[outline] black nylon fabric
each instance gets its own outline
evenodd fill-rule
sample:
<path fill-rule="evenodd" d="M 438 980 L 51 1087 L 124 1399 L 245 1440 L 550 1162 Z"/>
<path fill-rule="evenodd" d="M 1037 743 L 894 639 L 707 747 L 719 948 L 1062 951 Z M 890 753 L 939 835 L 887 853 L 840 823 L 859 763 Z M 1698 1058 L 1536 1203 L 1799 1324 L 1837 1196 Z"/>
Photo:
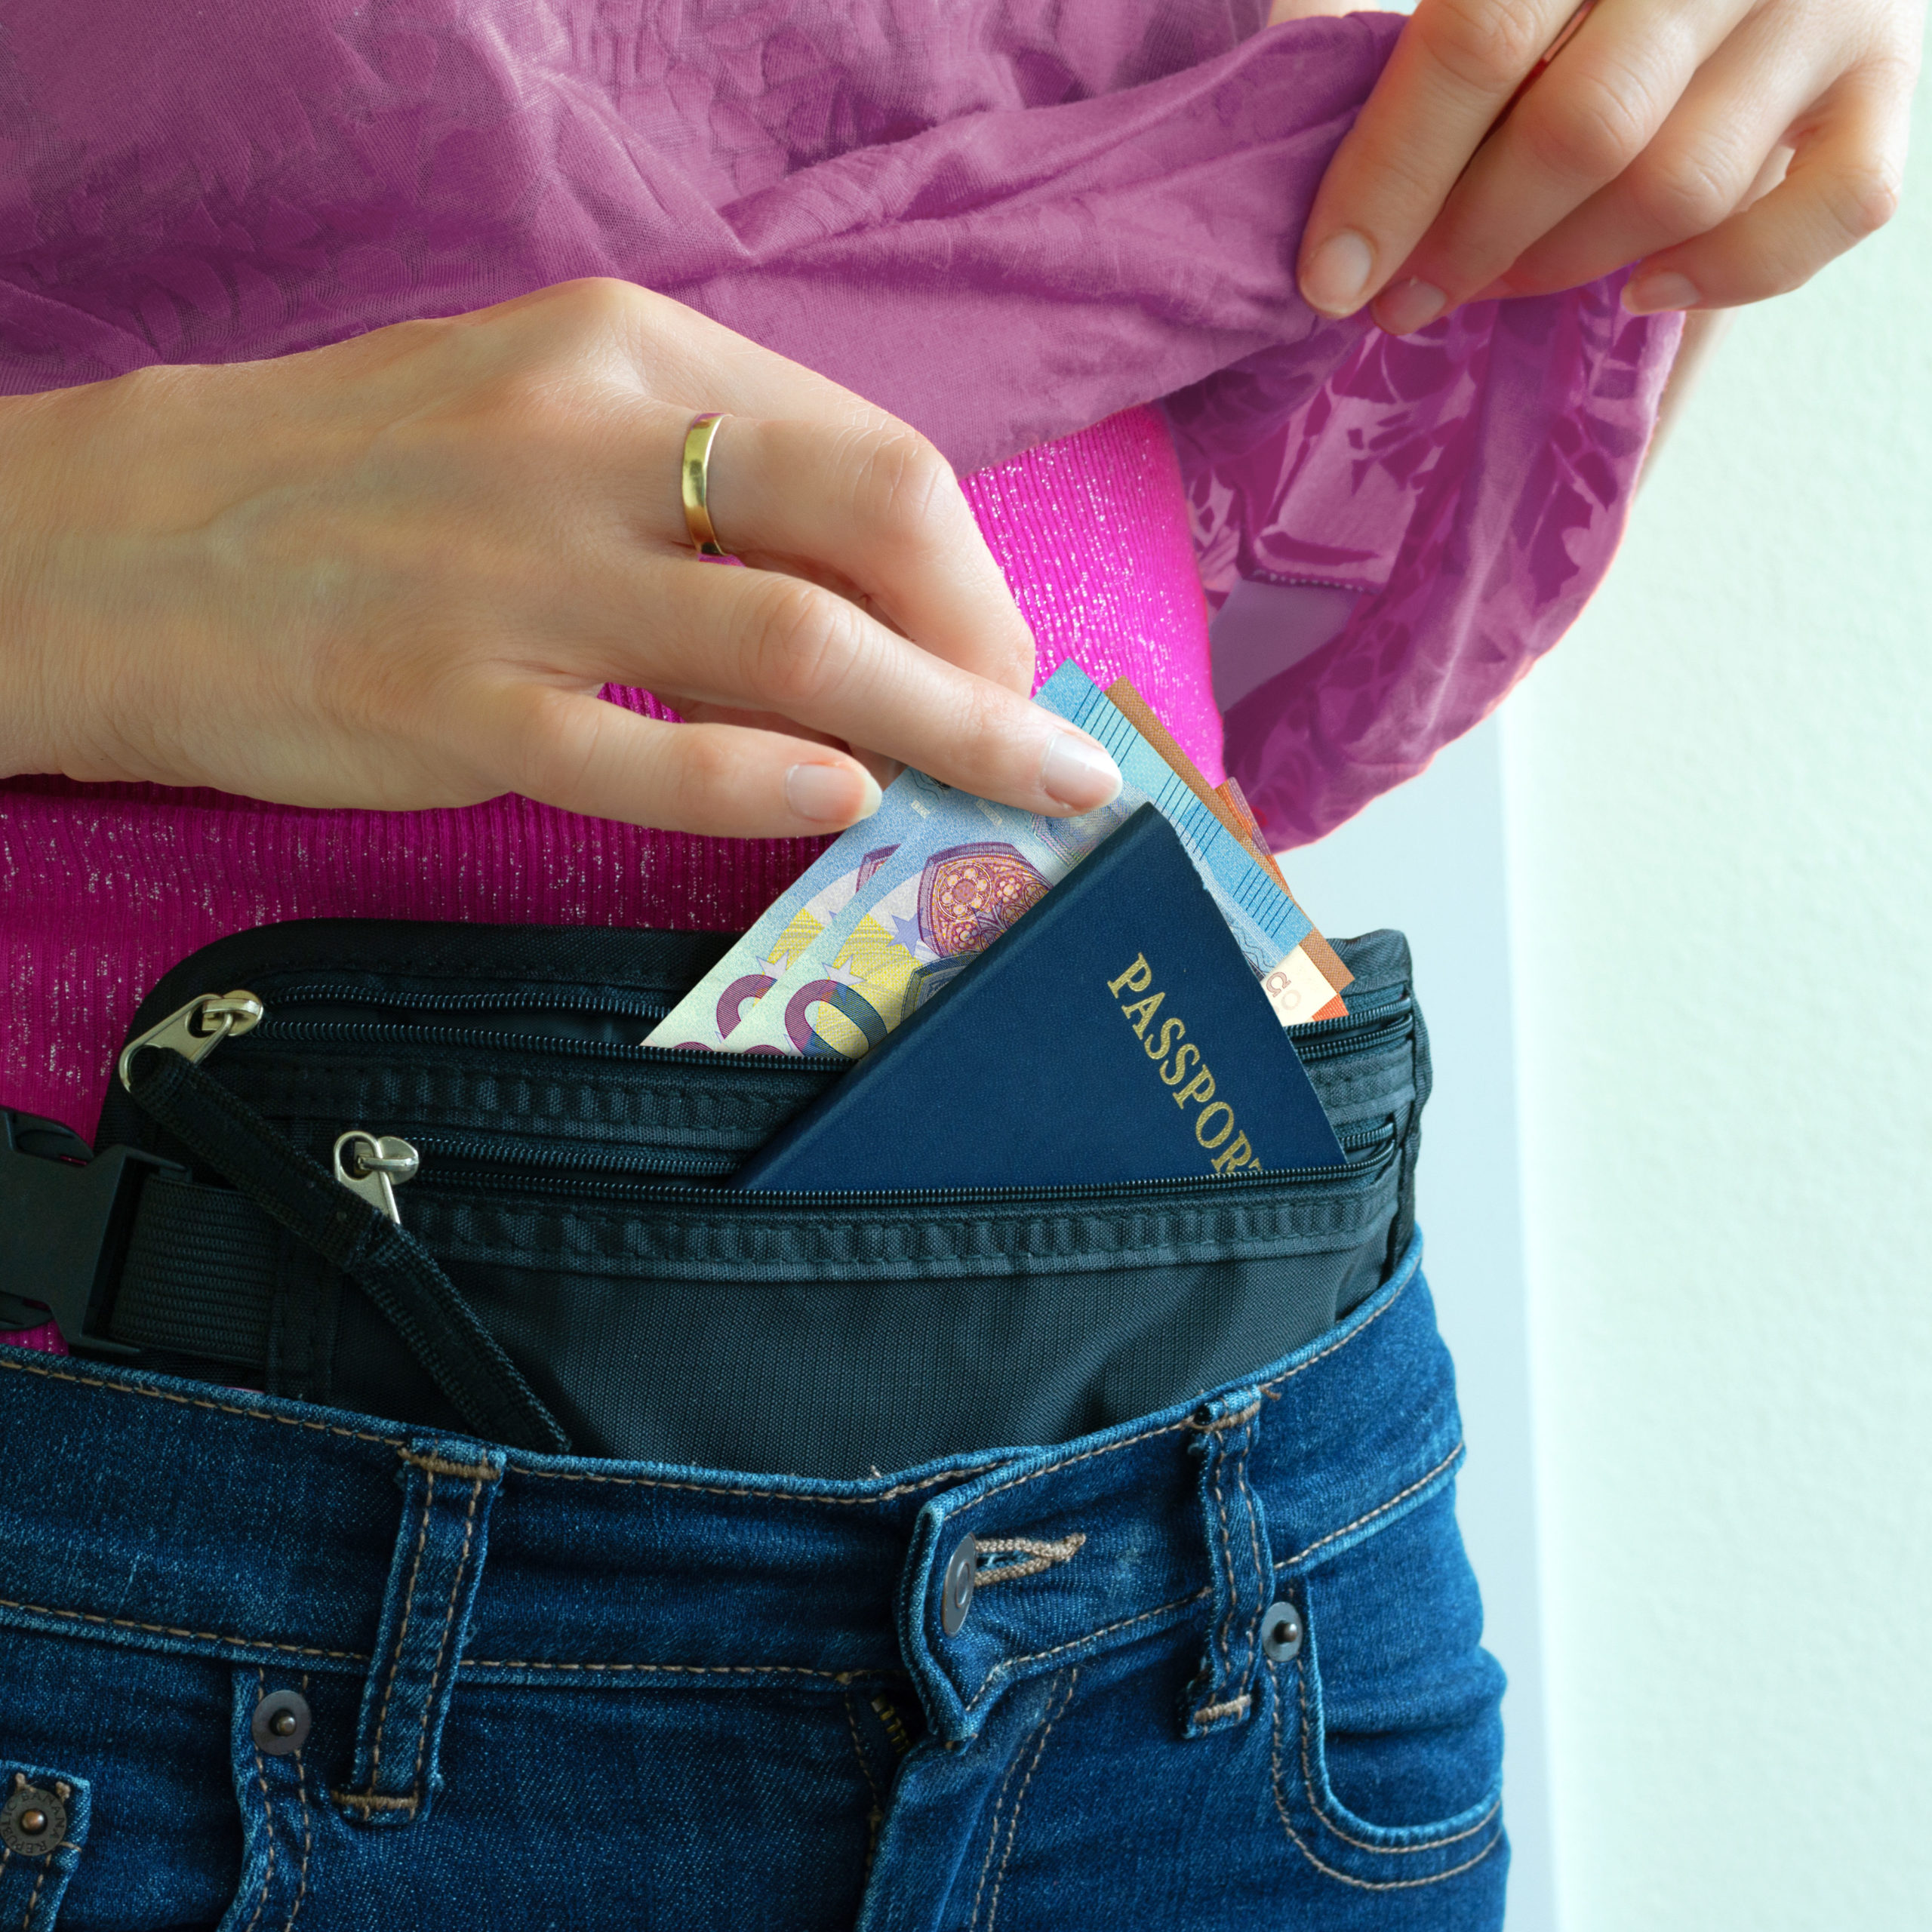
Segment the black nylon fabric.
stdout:
<path fill-rule="evenodd" d="M 177 1054 L 150 1048 L 133 1058 L 132 1097 L 150 1117 L 234 1183 L 251 1201 L 355 1284 L 392 1324 L 412 1355 L 471 1429 L 515 1447 L 568 1451 L 570 1440 L 532 1395 L 525 1380 L 430 1255 L 370 1203 L 334 1182 L 328 1169 L 305 1155 L 254 1109 Z"/>
<path fill-rule="evenodd" d="M 1181 1401 L 1315 1337 L 1382 1282 L 1409 1240 L 1414 1156 L 1429 1069 L 1401 936 L 1386 932 L 1337 946 L 1355 974 L 1350 1020 L 1303 1032 L 1297 1043 L 1352 1160 L 1346 1170 L 1109 1189 L 804 1196 L 737 1194 L 718 1183 L 841 1070 L 777 1057 L 663 1053 L 635 1044 L 730 942 L 728 936 L 321 921 L 269 928 L 218 943 L 167 976 L 134 1023 L 138 1032 L 200 993 L 246 987 L 263 1000 L 269 1017 L 210 1055 L 201 1068 L 316 1161 L 349 1128 L 403 1136 L 423 1152 L 421 1174 L 397 1193 L 404 1221 L 583 1452 L 758 1472 L 846 1476 L 961 1451 L 1060 1441 Z M 285 1392 L 429 1426 L 458 1420 L 365 1294 L 281 1244 L 260 1294 L 323 1348 Z M 100 1145 L 122 1139 L 215 1175 L 117 1093 L 103 1115 Z"/>
<path fill-rule="evenodd" d="M 239 1367 L 262 1368 L 267 1364 L 272 1306 L 266 1287 L 273 1281 L 277 1261 L 278 1236 L 274 1225 L 239 1195 L 179 1183 L 161 1175 L 145 1183 L 113 1308 L 112 1340 Z"/>

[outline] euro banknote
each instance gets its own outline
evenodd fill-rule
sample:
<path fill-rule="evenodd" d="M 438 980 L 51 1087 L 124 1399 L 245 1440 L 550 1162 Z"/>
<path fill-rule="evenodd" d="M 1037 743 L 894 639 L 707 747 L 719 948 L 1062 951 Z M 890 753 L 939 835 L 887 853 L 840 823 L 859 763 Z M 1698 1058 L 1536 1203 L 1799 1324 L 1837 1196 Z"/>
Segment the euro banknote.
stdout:
<path fill-rule="evenodd" d="M 1312 923 L 1221 817 L 1199 798 L 1186 778 L 1171 765 L 1077 665 L 1064 663 L 1036 695 L 1035 702 L 1066 718 L 1106 746 L 1121 771 L 1125 786 L 1154 804 L 1174 825 L 1284 1025 L 1300 1024 L 1326 1016 L 1337 995 L 1302 943 L 1315 931 Z"/>
<path fill-rule="evenodd" d="M 1151 801 L 1174 825 L 1284 1024 L 1346 1011 L 1301 946 L 1314 928 L 1224 820 L 1225 800 L 1202 801 L 1194 788 L 1205 783 L 1182 755 L 1182 770 L 1164 760 L 1076 666 L 1064 666 L 1042 690 L 1039 700 L 1106 743 L 1123 769 L 1124 791 L 1110 806 L 1071 820 L 1047 819 L 955 791 L 913 771 L 894 781 L 895 831 L 914 817 L 919 824 L 846 898 L 844 909 L 777 962 L 768 940 L 762 959 L 741 946 L 701 989 L 712 1001 L 743 983 L 753 1003 L 725 1004 L 715 1033 L 727 1051 L 860 1057 L 1054 885 L 1140 804 Z M 650 1037 L 654 1044 L 706 1044 L 696 1031 L 706 1016 L 681 1008 Z M 832 874 L 835 884 L 852 875 L 849 862 Z"/>
<path fill-rule="evenodd" d="M 860 1057 L 1063 879 L 1131 814 L 1134 804 L 1124 792 L 1107 806 L 1071 820 L 1049 819 L 952 789 L 910 771 L 894 782 L 924 801 L 928 813 L 920 840 L 906 841 L 827 928 L 798 953 L 724 1042 L 728 1051 Z"/>
<path fill-rule="evenodd" d="M 1258 821 L 1236 781 L 1230 777 L 1218 787 L 1212 786 L 1128 679 L 1121 677 L 1106 688 L 1105 695 L 1208 808 L 1216 814 L 1291 900 L 1294 897 L 1279 865 L 1266 844 Z M 1353 977 L 1318 930 L 1311 928 L 1300 948 L 1338 996 Z M 1337 998 L 1303 1019 L 1324 1019 L 1346 1017 L 1346 1007 Z"/>
<path fill-rule="evenodd" d="M 835 920 L 854 895 L 908 842 L 922 844 L 931 808 L 918 790 L 901 780 L 886 789 L 878 811 L 837 838 L 752 927 L 647 1038 L 645 1044 L 718 1049 L 743 1015 L 793 960 Z"/>
<path fill-rule="evenodd" d="M 931 943 L 921 949 L 923 964 L 940 969 L 914 983 L 902 971 L 894 989 L 868 981 L 891 1018 L 881 1026 L 862 992 L 826 991 L 817 1018 L 835 1031 L 844 1012 L 862 1039 L 891 1029 L 920 991 L 928 992 L 1004 929 L 1130 815 L 1121 801 L 1070 820 L 1053 820 L 974 796 L 907 768 L 887 788 L 879 811 L 842 835 L 646 1038 L 648 1045 L 798 1053 L 808 1051 L 795 1008 L 798 989 L 826 978 L 820 963 L 842 947 L 851 923 L 842 916 L 856 905 L 854 921 L 911 880 L 910 915 L 926 918 Z M 769 1012 L 758 1013 L 774 988 L 780 995 Z"/>

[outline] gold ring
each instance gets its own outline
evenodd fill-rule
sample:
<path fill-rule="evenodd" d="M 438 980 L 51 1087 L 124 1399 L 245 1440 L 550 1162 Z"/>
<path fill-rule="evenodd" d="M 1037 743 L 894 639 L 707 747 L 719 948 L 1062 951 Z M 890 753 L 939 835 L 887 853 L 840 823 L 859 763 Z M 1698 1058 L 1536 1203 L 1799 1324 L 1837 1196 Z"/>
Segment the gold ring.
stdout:
<path fill-rule="evenodd" d="M 696 415 L 688 426 L 684 443 L 681 471 L 681 499 L 688 531 L 700 556 L 719 558 L 730 555 L 721 546 L 708 509 L 708 473 L 710 454 L 722 414 L 718 411 Z"/>

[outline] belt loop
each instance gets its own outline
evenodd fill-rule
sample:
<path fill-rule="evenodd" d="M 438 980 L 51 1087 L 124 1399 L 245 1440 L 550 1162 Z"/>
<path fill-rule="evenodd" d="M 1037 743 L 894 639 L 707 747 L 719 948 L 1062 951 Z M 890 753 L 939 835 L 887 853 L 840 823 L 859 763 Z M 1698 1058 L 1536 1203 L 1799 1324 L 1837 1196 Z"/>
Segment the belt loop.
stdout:
<path fill-rule="evenodd" d="M 438 1767 L 438 1748 L 484 1561 L 488 1518 L 505 1466 L 503 1453 L 472 1443 L 420 1439 L 400 1450 L 403 1513 L 360 1714 L 352 1785 L 332 1795 L 349 1815 L 370 1826 L 401 1826 L 423 1814 L 441 1781 Z"/>
<path fill-rule="evenodd" d="M 1214 1596 L 1201 1666 L 1185 1697 L 1183 1734 L 1193 1738 L 1244 1723 L 1250 1716 L 1261 1620 L 1271 1595 L 1272 1569 L 1263 1505 L 1247 1481 L 1248 1457 L 1258 1437 L 1263 1401 L 1259 1389 L 1249 1386 L 1204 1405 L 1189 1421 Z"/>

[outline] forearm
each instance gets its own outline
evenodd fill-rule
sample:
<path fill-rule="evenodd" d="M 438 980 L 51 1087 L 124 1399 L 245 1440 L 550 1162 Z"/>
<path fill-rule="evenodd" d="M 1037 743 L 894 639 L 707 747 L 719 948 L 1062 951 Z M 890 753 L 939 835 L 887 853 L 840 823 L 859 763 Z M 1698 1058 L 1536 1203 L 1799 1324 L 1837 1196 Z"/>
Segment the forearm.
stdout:
<path fill-rule="evenodd" d="M 0 778 L 57 769 L 47 715 L 47 697 L 40 672 L 45 648 L 38 621 L 38 584 L 44 567 L 46 539 L 42 515 L 52 480 L 48 475 L 50 398 L 42 396 L 0 397 Z"/>
<path fill-rule="evenodd" d="M 734 836 L 804 836 L 838 828 L 876 804 L 878 787 L 851 745 L 1023 808 L 1065 815 L 1105 802 L 1120 783 L 1104 752 L 1026 700 L 1034 642 L 949 469 L 910 429 L 684 306 L 616 281 L 568 283 L 456 319 L 398 325 L 321 349 L 254 363 L 166 365 L 0 405 L 0 771 L 211 787 L 294 804 L 410 809 L 469 804 L 512 790 L 594 815 Z M 712 483 L 740 571 L 697 568 L 677 484 L 694 395 L 729 418 Z M 609 682 L 651 689 L 690 721 L 675 727 L 598 701 Z"/>

